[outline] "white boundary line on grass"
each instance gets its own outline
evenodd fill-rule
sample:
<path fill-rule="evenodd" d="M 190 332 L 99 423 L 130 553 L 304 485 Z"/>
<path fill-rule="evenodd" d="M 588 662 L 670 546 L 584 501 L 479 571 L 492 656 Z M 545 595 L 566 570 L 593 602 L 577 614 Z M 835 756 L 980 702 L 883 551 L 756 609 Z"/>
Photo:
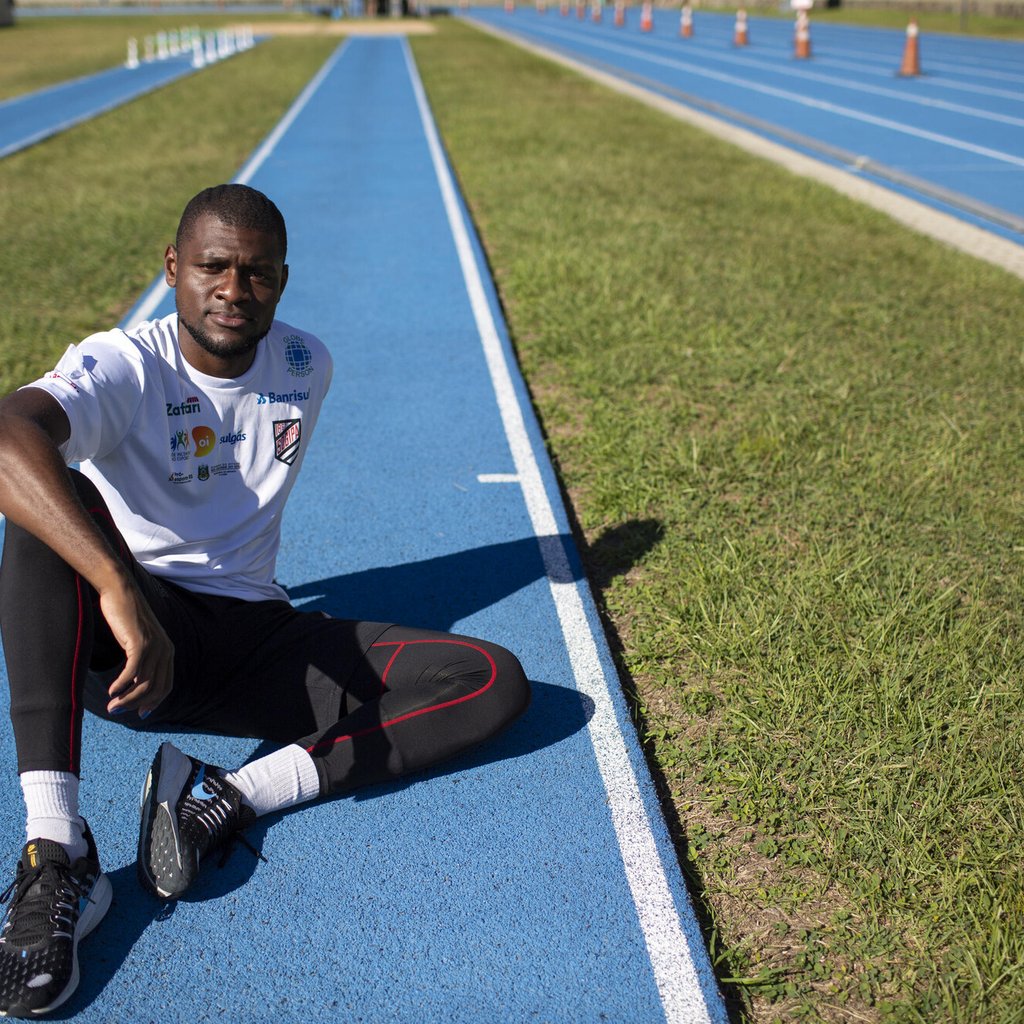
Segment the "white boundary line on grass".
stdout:
<path fill-rule="evenodd" d="M 690 950 L 706 957 L 696 920 L 689 905 L 689 930 L 685 927 L 671 892 L 621 731 L 618 725 L 609 688 L 579 590 L 575 583 L 530 440 L 448 166 L 407 40 L 403 40 L 403 50 L 469 298 L 530 520 L 539 543 L 548 579 L 578 689 L 592 700 L 596 708 L 588 726 L 626 873 L 668 1024 L 726 1021 L 716 988 L 710 1000 L 703 986 Z M 712 974 L 707 964 L 705 978 Z"/>
<path fill-rule="evenodd" d="M 805 155 L 750 131 L 720 120 L 554 50 L 473 18 L 467 18 L 466 22 L 479 30 L 585 76 L 617 92 L 637 100 L 676 119 L 693 125 L 756 156 L 769 160 L 797 175 L 818 181 L 851 198 L 882 212 L 911 229 L 977 258 L 993 264 L 1024 280 L 1024 246 L 978 227 L 846 171 Z"/>
<path fill-rule="evenodd" d="M 345 45 L 343 40 L 313 78 L 309 82 L 280 121 L 234 179 L 234 183 L 247 184 L 274 150 L 282 137 L 308 103 L 343 54 Z M 136 309 L 132 318 L 132 324 L 148 320 L 171 291 L 162 279 L 156 282 Z"/>

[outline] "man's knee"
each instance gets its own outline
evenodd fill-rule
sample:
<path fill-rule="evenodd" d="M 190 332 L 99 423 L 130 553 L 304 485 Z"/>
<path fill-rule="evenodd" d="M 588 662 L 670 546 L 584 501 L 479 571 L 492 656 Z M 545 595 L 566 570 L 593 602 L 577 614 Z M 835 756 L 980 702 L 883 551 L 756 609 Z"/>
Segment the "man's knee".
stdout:
<path fill-rule="evenodd" d="M 509 724 L 524 713 L 530 704 L 531 696 L 530 686 L 524 670 L 518 658 L 504 647 L 491 644 L 489 649 L 496 666 L 496 674 L 494 684 L 501 702 L 503 718 L 502 725 Z"/>

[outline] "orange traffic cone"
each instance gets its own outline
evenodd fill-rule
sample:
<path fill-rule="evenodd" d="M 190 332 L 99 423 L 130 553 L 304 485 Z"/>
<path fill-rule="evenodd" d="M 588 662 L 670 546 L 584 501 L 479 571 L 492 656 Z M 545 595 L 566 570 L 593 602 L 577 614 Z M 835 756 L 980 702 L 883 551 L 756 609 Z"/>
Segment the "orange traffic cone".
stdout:
<path fill-rule="evenodd" d="M 642 32 L 650 32 L 653 28 L 653 16 L 651 0 L 644 0 L 641 10 L 640 28 Z"/>
<path fill-rule="evenodd" d="M 899 76 L 919 76 L 921 73 L 919 47 L 919 32 L 916 20 L 912 18 L 908 25 L 906 33 L 906 41 Z"/>
<path fill-rule="evenodd" d="M 810 58 L 811 54 L 809 20 L 806 10 L 800 10 L 797 14 L 794 39 L 794 57 L 798 59 L 805 59 Z"/>
<path fill-rule="evenodd" d="M 680 30 L 680 36 L 684 38 L 691 38 L 693 35 L 693 17 L 691 5 L 687 2 L 683 4 L 681 11 Z"/>
<path fill-rule="evenodd" d="M 742 7 L 737 12 L 734 31 L 734 46 L 746 46 L 749 42 L 748 34 L 747 13 Z"/>
<path fill-rule="evenodd" d="M 614 25 L 617 27 L 624 27 L 626 19 L 625 8 L 625 0 L 615 0 L 614 19 Z"/>

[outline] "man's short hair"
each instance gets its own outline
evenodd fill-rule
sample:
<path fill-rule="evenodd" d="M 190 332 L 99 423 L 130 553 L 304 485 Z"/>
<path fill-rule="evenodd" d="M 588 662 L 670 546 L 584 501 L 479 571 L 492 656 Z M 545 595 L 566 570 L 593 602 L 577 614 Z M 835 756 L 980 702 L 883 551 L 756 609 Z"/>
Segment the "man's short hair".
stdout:
<path fill-rule="evenodd" d="M 177 230 L 175 245 L 179 250 L 183 242 L 190 237 L 198 217 L 207 214 L 212 214 L 225 224 L 234 227 L 260 231 L 275 236 L 280 243 L 283 261 L 287 250 L 287 237 L 284 219 L 276 205 L 265 195 L 257 190 L 243 184 L 223 184 L 205 189 L 192 198 L 183 211 Z"/>

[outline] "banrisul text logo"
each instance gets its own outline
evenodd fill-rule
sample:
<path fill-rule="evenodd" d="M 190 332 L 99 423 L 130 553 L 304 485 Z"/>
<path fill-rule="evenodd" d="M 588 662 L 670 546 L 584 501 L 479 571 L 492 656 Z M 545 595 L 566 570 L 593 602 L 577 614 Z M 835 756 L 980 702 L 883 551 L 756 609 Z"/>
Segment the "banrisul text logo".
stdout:
<path fill-rule="evenodd" d="M 288 367 L 288 372 L 294 377 L 307 377 L 313 370 L 311 352 L 299 335 L 288 335 L 283 339 L 285 346 L 285 356 Z"/>
<path fill-rule="evenodd" d="M 309 400 L 310 392 L 308 389 L 303 391 L 295 390 L 288 392 L 260 392 L 257 396 L 257 404 L 262 405 L 287 404 L 304 402 Z"/>
<path fill-rule="evenodd" d="M 166 403 L 166 411 L 168 417 L 173 417 L 192 414 L 196 414 L 200 412 L 200 403 L 197 396 L 190 396 L 182 401 L 179 405 L 170 402 Z"/>

